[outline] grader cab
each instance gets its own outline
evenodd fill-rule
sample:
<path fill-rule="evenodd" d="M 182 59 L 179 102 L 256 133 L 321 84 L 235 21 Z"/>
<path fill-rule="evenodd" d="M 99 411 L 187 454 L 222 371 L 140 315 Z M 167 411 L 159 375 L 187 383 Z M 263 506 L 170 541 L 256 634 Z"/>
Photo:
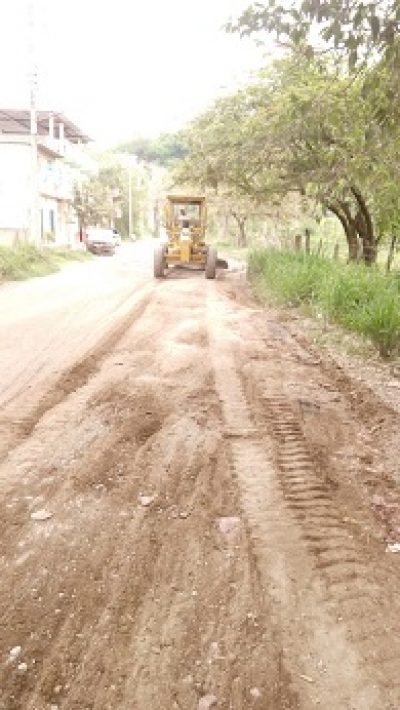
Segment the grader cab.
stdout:
<path fill-rule="evenodd" d="M 164 220 L 168 241 L 167 243 L 156 247 L 154 254 L 154 277 L 159 278 L 164 276 L 168 267 L 173 265 L 194 266 L 204 270 L 207 279 L 215 279 L 217 264 L 217 250 L 205 244 L 206 222 L 207 215 L 205 196 L 182 196 L 168 195 L 165 204 Z"/>

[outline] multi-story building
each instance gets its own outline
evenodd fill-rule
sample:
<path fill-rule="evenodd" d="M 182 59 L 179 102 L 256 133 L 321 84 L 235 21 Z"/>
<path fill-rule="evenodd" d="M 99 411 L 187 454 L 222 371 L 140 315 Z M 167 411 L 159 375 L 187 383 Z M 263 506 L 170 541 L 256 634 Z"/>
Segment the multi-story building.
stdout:
<path fill-rule="evenodd" d="M 37 115 L 37 133 L 32 135 L 30 111 L 0 109 L 0 243 L 13 244 L 16 240 L 37 242 L 52 241 L 62 244 L 73 243 L 77 230 L 77 218 L 73 208 L 74 186 L 82 170 L 89 169 L 83 147 L 90 139 L 67 118 L 61 113 L 39 111 Z"/>

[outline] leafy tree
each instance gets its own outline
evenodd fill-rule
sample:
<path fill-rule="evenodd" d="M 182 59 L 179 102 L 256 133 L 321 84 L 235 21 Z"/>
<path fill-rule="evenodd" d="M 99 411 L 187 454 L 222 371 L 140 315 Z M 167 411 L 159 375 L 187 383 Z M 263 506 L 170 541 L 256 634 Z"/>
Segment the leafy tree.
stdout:
<path fill-rule="evenodd" d="M 350 2 L 346 0 L 295 0 L 291 2 L 281 2 L 270 0 L 265 4 L 257 2 L 249 6 L 236 21 L 228 24 L 228 31 L 238 31 L 243 35 L 258 33 L 272 33 L 279 39 L 290 42 L 294 47 L 301 48 L 309 57 L 313 55 L 316 44 L 315 38 L 317 29 L 320 49 L 322 43 L 326 46 L 345 52 L 351 66 L 369 57 L 372 53 L 389 59 L 394 58 L 399 66 L 400 58 L 399 32 L 400 28 L 400 6 L 398 0 L 371 0 L 367 3 L 357 0 Z"/>
<path fill-rule="evenodd" d="M 239 109 L 235 107 L 235 98 L 219 100 L 211 109 L 194 121 L 184 135 L 186 147 L 186 156 L 178 163 L 173 172 L 175 183 L 190 185 L 203 190 L 208 189 L 210 201 L 215 211 L 225 221 L 233 217 L 237 228 L 237 245 L 242 247 L 247 245 L 247 232 L 246 227 L 249 219 L 259 208 L 249 191 L 245 189 L 244 182 L 241 178 L 235 148 L 238 148 L 235 119 L 239 114 Z"/>
<path fill-rule="evenodd" d="M 98 173 L 89 176 L 75 187 L 74 206 L 78 216 L 81 228 L 98 225 L 105 226 L 115 225 L 122 234 L 128 234 L 129 228 L 129 187 L 131 190 L 131 210 L 134 232 L 139 234 L 149 229 L 150 211 L 149 201 L 150 199 L 151 169 L 143 165 L 132 166 L 130 180 L 127 168 L 122 165 L 118 157 L 113 154 L 106 154 L 99 157 L 100 165 Z"/>
<path fill-rule="evenodd" d="M 116 199 L 119 193 L 118 187 L 112 188 L 108 182 L 105 175 L 99 172 L 99 174 L 91 176 L 79 185 L 75 185 L 74 198 L 74 206 L 79 219 L 80 227 L 83 229 L 89 226 L 109 226 L 116 216 Z"/>
<path fill-rule="evenodd" d="M 377 94 L 377 104 L 370 102 L 371 90 L 366 91 L 365 75 L 346 76 L 322 60 L 309 60 L 300 56 L 283 60 L 260 73 L 259 81 L 253 83 L 233 96 L 222 99 L 194 121 L 186 135 L 188 154 L 178 167 L 177 174 L 218 191 L 222 189 L 231 197 L 250 199 L 254 207 L 264 207 L 296 191 L 318 202 L 335 214 L 342 224 L 348 241 L 350 258 L 357 258 L 359 238 L 363 246 L 363 260 L 372 264 L 376 258 L 378 243 L 398 215 L 399 140 L 397 123 L 380 120 L 377 105 L 383 105 Z M 379 85 L 375 83 L 374 91 L 379 92 Z"/>
<path fill-rule="evenodd" d="M 291 189 L 283 189 L 272 176 L 272 172 L 264 171 L 261 178 L 261 172 L 264 168 L 268 147 L 265 141 L 261 151 L 255 129 L 256 120 L 254 89 L 241 91 L 234 95 L 220 99 L 207 111 L 192 122 L 184 135 L 187 152 L 186 157 L 174 168 L 173 175 L 176 183 L 194 185 L 208 192 L 214 213 L 219 214 L 225 226 L 223 230 L 226 233 L 228 220 L 236 224 L 238 246 L 246 246 L 248 242 L 248 227 L 264 223 L 268 217 L 276 218 L 277 210 L 282 216 L 293 210 L 293 199 L 285 200 L 285 196 Z"/>

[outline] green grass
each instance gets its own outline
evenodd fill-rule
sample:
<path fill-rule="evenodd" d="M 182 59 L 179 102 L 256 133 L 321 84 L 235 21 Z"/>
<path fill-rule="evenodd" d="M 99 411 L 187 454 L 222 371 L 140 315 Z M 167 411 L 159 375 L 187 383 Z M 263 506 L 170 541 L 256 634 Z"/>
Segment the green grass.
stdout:
<path fill-rule="evenodd" d="M 312 255 L 308 256 L 302 253 L 277 251 L 272 249 L 252 250 L 248 258 L 248 270 L 249 276 L 259 297 L 273 299 L 276 303 L 287 306 L 296 306 L 305 305 L 314 313 L 368 339 L 378 350 L 382 357 L 389 357 L 400 351 L 400 278 L 394 274 L 386 276 L 377 268 L 368 268 L 361 264 L 349 265 Z"/>
<path fill-rule="evenodd" d="M 53 248 L 39 248 L 30 244 L 21 244 L 13 247 L 4 246 L 0 246 L 0 282 L 18 280 L 22 280 L 33 277 L 42 276 L 58 271 L 63 264 L 70 261 L 81 261 L 91 257 L 85 251 Z"/>
<path fill-rule="evenodd" d="M 326 277 L 330 264 L 328 260 L 312 255 L 308 256 L 300 253 L 275 251 L 271 249 L 250 250 L 248 257 L 248 269 L 250 277 L 253 281 L 259 296 L 267 295 L 273 298 L 275 302 L 282 305 L 297 306 L 304 304 L 314 304 L 316 300 L 316 295 L 320 285 Z"/>

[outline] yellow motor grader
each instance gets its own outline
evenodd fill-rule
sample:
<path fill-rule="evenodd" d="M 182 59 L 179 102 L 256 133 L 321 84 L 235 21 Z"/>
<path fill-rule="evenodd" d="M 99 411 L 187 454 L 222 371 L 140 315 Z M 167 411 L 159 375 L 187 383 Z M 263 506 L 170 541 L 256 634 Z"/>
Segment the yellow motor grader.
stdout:
<path fill-rule="evenodd" d="M 156 247 L 154 254 L 154 277 L 159 278 L 164 276 L 167 268 L 173 265 L 196 266 L 204 270 L 206 279 L 215 279 L 217 265 L 227 268 L 227 263 L 217 259 L 217 250 L 209 246 L 205 242 L 207 212 L 206 207 L 206 200 L 204 196 L 184 196 L 168 195 L 165 202 L 164 215 L 164 222 L 168 240 L 165 244 Z"/>

